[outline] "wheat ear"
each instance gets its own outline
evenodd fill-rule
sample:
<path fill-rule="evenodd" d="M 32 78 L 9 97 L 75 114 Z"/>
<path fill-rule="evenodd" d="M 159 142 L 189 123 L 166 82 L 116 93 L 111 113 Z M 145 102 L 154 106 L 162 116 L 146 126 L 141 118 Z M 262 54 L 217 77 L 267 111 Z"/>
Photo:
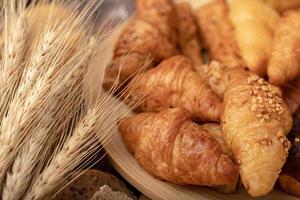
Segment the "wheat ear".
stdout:
<path fill-rule="evenodd" d="M 3 118 L 7 112 L 10 103 L 14 97 L 17 89 L 24 69 L 23 58 L 26 48 L 27 25 L 25 16 L 22 14 L 18 17 L 10 19 L 6 19 L 5 26 L 5 32 L 6 30 L 5 39 L 5 45 L 2 63 L 1 64 L 2 66 L 0 70 L 0 123 Z"/>
<path fill-rule="evenodd" d="M 118 99 L 112 97 L 111 94 L 101 93 L 96 101 L 89 108 L 87 112 L 79 122 L 75 128 L 63 144 L 56 149 L 52 158 L 46 166 L 41 172 L 39 176 L 35 177 L 31 186 L 24 197 L 25 200 L 33 199 L 37 200 L 42 199 L 48 199 L 54 197 L 60 190 L 77 177 L 79 173 L 85 166 L 91 164 L 89 163 L 94 156 L 101 148 L 101 144 L 106 145 L 114 136 L 114 132 L 113 130 L 118 120 L 132 110 L 130 109 L 124 109 L 124 104 Z M 96 56 L 101 56 L 103 63 L 106 63 L 110 57 L 107 57 L 104 49 L 104 53 Z"/>

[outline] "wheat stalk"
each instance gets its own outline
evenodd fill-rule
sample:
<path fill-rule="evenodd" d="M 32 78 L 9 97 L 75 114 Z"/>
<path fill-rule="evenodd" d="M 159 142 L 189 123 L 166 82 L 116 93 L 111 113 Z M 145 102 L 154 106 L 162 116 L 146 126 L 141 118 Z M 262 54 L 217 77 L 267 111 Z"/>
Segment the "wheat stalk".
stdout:
<path fill-rule="evenodd" d="M 19 199 L 23 195 L 30 183 L 33 174 L 36 169 L 35 167 L 39 161 L 44 149 L 49 145 L 48 142 L 53 140 L 55 137 L 53 126 L 57 125 L 57 121 L 69 115 L 70 115 L 80 107 L 80 105 L 73 105 L 73 103 L 81 102 L 76 99 L 71 100 L 67 97 L 73 96 L 76 98 L 81 98 L 74 91 L 70 90 L 73 86 L 77 85 L 78 87 L 82 84 L 77 82 L 80 80 L 87 69 L 87 63 L 93 48 L 89 46 L 89 50 L 84 48 L 85 52 L 81 52 L 80 59 L 76 59 L 76 62 L 72 62 L 63 68 L 69 71 L 73 69 L 78 69 L 73 72 L 65 74 L 63 80 L 57 80 L 61 84 L 55 83 L 55 91 L 49 91 L 56 95 L 52 97 L 61 96 L 58 98 L 53 100 L 49 113 L 39 122 L 38 126 L 33 130 L 34 134 L 24 145 L 15 160 L 11 170 L 6 179 L 6 183 L 3 192 L 3 200 L 9 200 Z M 69 105 L 73 110 L 68 110 Z M 62 103 L 65 100 L 69 101 Z M 63 126 L 66 123 L 62 123 Z"/>
<path fill-rule="evenodd" d="M 113 137 L 115 132 L 113 130 L 118 120 L 128 113 L 132 109 L 121 109 L 124 105 L 118 98 L 114 98 L 110 95 L 116 91 L 111 91 L 111 93 L 103 93 L 103 91 L 99 93 L 99 95 L 96 101 L 87 101 L 92 102 L 87 112 L 78 123 L 74 130 L 71 129 L 69 136 L 63 143 L 56 148 L 55 153 L 46 166 L 41 172 L 39 176 L 35 177 L 31 186 L 24 197 L 24 199 L 47 199 L 55 196 L 60 190 L 77 177 L 80 171 L 87 165 L 89 165 L 91 160 L 100 149 L 101 144 L 105 146 Z M 100 49 L 100 54 L 97 55 L 98 59 L 96 60 L 102 60 L 102 63 L 106 63 L 110 58 L 107 54 L 105 46 L 111 44 L 111 38 L 108 38 L 100 43 L 100 48 L 103 44 L 104 49 Z M 105 75 L 100 73 L 99 82 L 102 83 L 103 75 Z M 119 85 L 116 81 L 115 85 Z M 132 105 L 132 108 L 136 105 Z"/>
<path fill-rule="evenodd" d="M 17 89 L 24 69 L 23 58 L 25 51 L 26 47 L 27 25 L 25 16 L 22 14 L 18 17 L 6 20 L 5 24 L 5 28 L 6 32 L 5 37 L 6 41 L 3 56 L 3 60 L 1 64 L 2 66 L 0 69 L 0 123 L 3 118 L 7 112 L 10 103 L 14 97 Z"/>
<path fill-rule="evenodd" d="M 93 107 L 89 109 L 87 113 L 79 123 L 70 137 L 65 142 L 61 150 L 57 152 L 57 153 L 35 181 L 30 189 L 24 199 L 34 199 L 36 200 L 50 198 L 58 189 L 63 187 L 69 181 L 76 176 L 77 172 L 88 162 L 99 149 L 100 144 L 105 145 L 112 137 L 112 130 L 118 119 L 128 113 L 120 112 L 120 107 L 124 104 L 120 103 L 118 104 L 111 99 L 110 100 L 109 95 L 103 98 L 103 100 Z"/>

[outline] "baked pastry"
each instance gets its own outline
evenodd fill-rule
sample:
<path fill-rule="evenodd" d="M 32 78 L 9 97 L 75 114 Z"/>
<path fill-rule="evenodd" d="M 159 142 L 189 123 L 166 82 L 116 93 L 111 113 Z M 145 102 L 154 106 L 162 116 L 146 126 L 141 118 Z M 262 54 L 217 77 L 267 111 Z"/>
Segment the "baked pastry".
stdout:
<path fill-rule="evenodd" d="M 134 105 L 138 103 L 137 110 L 140 111 L 151 112 L 160 111 L 169 108 L 182 106 L 189 110 L 197 121 L 212 121 L 214 122 L 219 121 L 219 117 L 221 104 L 221 100 L 211 89 L 206 82 L 206 80 L 195 71 L 191 60 L 183 56 L 178 55 L 170 58 L 164 61 L 156 67 L 147 71 L 146 72 L 135 77 L 128 86 L 128 93 L 124 93 L 127 98 L 127 103 Z"/>
<path fill-rule="evenodd" d="M 248 68 L 253 72 L 260 76 L 264 76 L 266 74 L 267 66 L 271 51 L 273 35 L 279 19 L 279 15 L 272 7 L 260 0 L 229 0 L 230 15 L 230 19 L 235 28 L 235 37 L 241 52 L 241 54 Z"/>
<path fill-rule="evenodd" d="M 283 95 L 285 101 L 289 107 L 293 114 L 299 107 L 300 105 L 300 76 L 293 81 L 287 84 L 286 84 L 282 87 Z"/>
<path fill-rule="evenodd" d="M 272 6 L 277 10 L 281 12 L 282 12 L 289 9 L 294 9 L 300 7 L 300 0 L 263 0 L 265 1 Z"/>
<path fill-rule="evenodd" d="M 61 191 L 55 198 L 57 200 L 87 200 L 92 198 L 96 192 L 98 192 L 100 188 L 104 186 L 104 185 L 108 185 L 109 187 L 115 191 L 119 191 L 129 196 L 129 197 L 133 197 L 133 196 L 129 189 L 116 177 L 108 173 L 93 169 L 91 169 L 84 172 L 82 171 L 80 176 L 73 182 Z"/>
<path fill-rule="evenodd" d="M 251 196 L 260 196 L 269 193 L 272 189 L 279 175 L 280 171 L 286 160 L 290 144 L 285 135 L 290 131 L 292 124 L 292 116 L 287 106 L 282 99 L 279 89 L 269 84 L 261 78 L 243 69 L 236 68 L 227 71 L 227 76 L 226 91 L 224 95 L 223 108 L 221 114 L 221 122 L 224 139 L 231 148 L 239 166 L 239 173 L 243 184 Z"/>
<path fill-rule="evenodd" d="M 179 4 L 175 4 L 175 7 L 177 15 L 177 23 L 178 37 L 178 41 L 180 48 L 181 52 L 184 56 L 188 57 L 193 61 L 195 65 L 200 65 L 204 62 L 201 56 L 201 49 L 199 36 L 199 32 L 196 20 L 191 9 L 189 4 L 187 3 L 181 3 Z"/>
<path fill-rule="evenodd" d="M 162 180 L 181 185 L 199 185 L 214 186 L 231 184 L 235 182 L 238 176 L 237 167 L 231 158 L 223 148 L 218 139 L 209 131 L 209 127 L 205 127 L 192 122 L 192 116 L 185 108 L 174 108 L 165 110 L 158 113 L 143 113 L 121 120 L 119 126 L 119 130 L 124 142 L 135 157 L 141 166 L 154 176 Z"/>
<path fill-rule="evenodd" d="M 293 128 L 290 134 L 289 133 L 289 138 L 292 143 L 292 144 L 289 155 L 281 174 L 279 178 L 279 182 L 282 189 L 287 192 L 289 193 L 300 197 L 300 144 L 300 109 L 299 109 L 295 112 L 294 117 L 294 123 Z"/>
<path fill-rule="evenodd" d="M 157 27 L 159 31 L 161 31 L 168 39 L 172 44 L 176 45 L 177 43 L 177 32 L 176 28 L 177 26 L 177 22 L 176 9 L 175 11 L 173 0 L 135 0 L 136 9 L 135 10 L 135 15 L 137 18 L 149 23 L 153 26 L 153 28 Z"/>
<path fill-rule="evenodd" d="M 196 68 L 200 75 L 206 79 L 206 81 L 215 93 L 217 93 L 220 98 L 223 99 L 223 96 L 226 89 L 226 71 L 227 67 L 220 63 L 216 61 L 212 61 L 212 62 L 208 64 L 202 65 L 201 66 Z"/>
<path fill-rule="evenodd" d="M 234 29 L 228 17 L 228 7 L 224 0 L 216 0 L 211 3 L 200 7 L 196 12 L 198 22 L 201 32 L 203 36 L 204 44 L 208 51 L 209 56 L 211 60 L 215 60 L 220 62 L 229 68 L 234 67 L 245 67 L 244 61 L 241 57 L 240 51 L 234 37 Z"/>
<path fill-rule="evenodd" d="M 115 85 L 124 86 L 129 79 L 144 68 L 151 68 L 161 61 L 174 55 L 177 54 L 176 40 L 177 41 L 176 31 L 174 27 L 174 6 L 171 0 L 136 0 L 136 15 L 126 26 L 120 36 L 115 47 L 114 54 L 111 65 L 107 69 L 103 84 L 103 87 L 107 90 Z"/>
<path fill-rule="evenodd" d="M 296 78 L 300 73 L 300 10 L 293 10 L 285 12 L 278 25 L 276 29 L 274 38 L 273 43 L 272 52 L 268 67 L 268 74 L 270 82 L 277 85 L 281 85 Z"/>

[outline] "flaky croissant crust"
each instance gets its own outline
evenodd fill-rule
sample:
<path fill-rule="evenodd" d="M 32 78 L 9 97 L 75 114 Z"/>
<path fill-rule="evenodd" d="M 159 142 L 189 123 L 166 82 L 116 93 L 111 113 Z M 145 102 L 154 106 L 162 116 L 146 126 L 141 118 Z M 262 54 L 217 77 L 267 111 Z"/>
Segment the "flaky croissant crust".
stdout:
<path fill-rule="evenodd" d="M 290 81 L 297 77 L 300 73 L 300 10 L 291 10 L 293 11 L 288 11 L 284 14 L 279 23 L 276 29 L 274 38 L 273 43 L 272 52 L 268 67 L 268 74 L 270 82 L 277 85 L 281 85 Z"/>
<path fill-rule="evenodd" d="M 235 69 L 228 72 L 229 76 L 227 85 L 227 89 L 224 96 L 223 108 L 221 114 L 221 120 L 223 135 L 227 143 L 231 147 L 239 166 L 239 171 L 242 182 L 249 193 L 253 196 L 260 196 L 266 194 L 271 191 L 279 175 L 281 169 L 286 160 L 290 144 L 285 135 L 290 131 L 292 123 L 291 113 L 282 99 L 280 93 L 277 88 L 269 84 L 261 78 L 242 69 Z"/>
<path fill-rule="evenodd" d="M 135 77 L 129 85 L 129 98 L 126 103 L 133 103 L 141 99 L 145 98 L 138 107 L 138 111 L 144 111 L 149 112 L 156 111 L 160 111 L 166 108 L 182 106 L 191 112 L 196 120 L 201 121 L 219 121 L 219 116 L 221 104 L 221 100 L 212 90 L 208 85 L 205 79 L 195 71 L 191 60 L 183 56 L 174 56 L 164 61 L 156 67 L 147 71 L 144 73 Z"/>
<path fill-rule="evenodd" d="M 172 1 L 168 0 L 136 0 L 136 13 L 132 20 L 126 25 L 119 38 L 115 47 L 112 62 L 110 66 L 107 69 L 103 85 L 106 90 L 110 89 L 114 84 L 118 83 L 117 85 L 125 84 L 137 73 L 144 68 L 151 68 L 164 59 L 165 59 L 177 54 L 177 48 L 176 44 L 177 40 L 177 34 L 175 29 L 174 8 Z"/>
<path fill-rule="evenodd" d="M 191 121 L 192 115 L 184 108 L 167 109 L 159 113 L 144 113 L 122 120 L 119 126 L 119 130 L 125 143 L 134 154 L 140 165 L 157 178 L 168 181 L 172 183 L 186 185 L 186 184 L 211 186 L 231 184 L 235 182 L 237 178 L 237 169 L 234 163 L 224 149 L 225 143 L 220 144 L 218 140 L 223 140 L 217 135 L 218 139 L 215 138 L 216 133 L 210 133 L 216 131 L 215 125 L 201 126 Z"/>

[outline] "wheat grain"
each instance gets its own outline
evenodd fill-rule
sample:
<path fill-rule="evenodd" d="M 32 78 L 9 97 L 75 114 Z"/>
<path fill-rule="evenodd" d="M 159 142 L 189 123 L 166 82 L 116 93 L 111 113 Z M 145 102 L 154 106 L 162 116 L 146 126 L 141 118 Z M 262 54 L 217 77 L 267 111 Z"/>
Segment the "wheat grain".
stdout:
<path fill-rule="evenodd" d="M 12 100 L 13 99 L 17 89 L 24 69 L 24 65 L 22 62 L 26 47 L 27 26 L 26 19 L 23 14 L 16 19 L 10 19 L 11 22 L 5 27 L 6 33 L 7 31 L 2 65 L 4 66 L 0 70 L 0 103 L 0 122 L 6 114 L 9 105 Z"/>

